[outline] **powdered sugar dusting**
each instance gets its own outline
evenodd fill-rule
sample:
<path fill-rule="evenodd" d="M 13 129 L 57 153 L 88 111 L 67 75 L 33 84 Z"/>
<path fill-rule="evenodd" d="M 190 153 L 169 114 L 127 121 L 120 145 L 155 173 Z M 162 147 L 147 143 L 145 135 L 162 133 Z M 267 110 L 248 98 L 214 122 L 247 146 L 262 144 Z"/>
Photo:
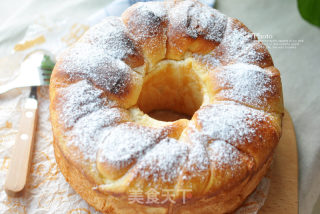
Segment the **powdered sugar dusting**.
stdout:
<path fill-rule="evenodd" d="M 271 83 L 271 79 L 265 71 L 259 67 L 254 65 L 239 63 L 226 66 L 221 68 L 217 74 L 217 77 L 219 81 L 219 86 L 225 88 L 216 95 L 219 96 L 236 101 L 239 101 L 251 105 L 258 107 L 262 106 L 267 105 L 267 93 L 273 93 L 275 89 Z"/>
<path fill-rule="evenodd" d="M 257 50 L 265 50 L 264 45 L 258 41 L 254 39 L 254 35 L 243 28 L 238 28 L 231 25 L 232 21 L 229 21 L 229 25 L 227 25 L 225 33 L 223 38 L 220 44 L 215 48 L 213 52 L 205 55 L 197 54 L 193 54 L 194 58 L 202 63 L 208 69 L 213 69 L 218 66 L 225 65 L 231 63 L 246 63 L 255 64 L 262 61 L 265 53 Z"/>
<path fill-rule="evenodd" d="M 78 79 L 84 79 L 88 80 L 102 88 L 112 93 L 118 94 L 123 93 L 126 87 L 126 83 L 130 81 L 130 73 L 133 72 L 130 67 L 121 60 L 113 58 L 107 55 L 103 49 L 93 46 L 88 43 L 78 43 L 73 47 L 72 47 L 66 55 L 61 66 L 64 70 L 69 76 L 71 80 Z"/>
<path fill-rule="evenodd" d="M 215 55 L 208 54 L 204 55 L 198 54 L 193 54 L 193 58 L 197 61 L 199 61 L 204 65 L 207 70 L 213 69 L 221 65 L 221 60 L 214 56 Z"/>
<path fill-rule="evenodd" d="M 160 137 L 161 131 L 156 129 L 130 124 L 125 123 L 115 127 L 106 135 L 104 140 L 100 147 L 101 154 L 98 161 L 101 162 L 106 162 L 114 166 L 119 168 L 128 166 L 135 160 L 143 155 L 145 151 L 160 141 Z"/>
<path fill-rule="evenodd" d="M 252 139 L 256 133 L 257 127 L 253 126 L 258 123 L 257 122 L 266 120 L 266 117 L 263 111 L 258 110 L 254 109 L 231 102 L 219 102 L 214 104 L 208 105 L 197 111 L 197 122 L 201 127 L 201 132 L 206 135 L 212 139 L 217 140 L 222 140 L 227 142 L 238 143 L 252 142 Z"/>
<path fill-rule="evenodd" d="M 131 36 L 136 40 L 143 42 L 145 39 L 150 38 L 157 36 L 160 32 L 166 32 L 166 29 L 163 29 L 163 24 L 167 19 L 167 11 L 165 7 L 163 2 L 147 2 L 145 3 L 138 3 L 133 7 L 136 11 L 133 17 L 132 15 L 128 21 L 127 26 Z"/>
<path fill-rule="evenodd" d="M 180 143 L 176 140 L 172 138 L 165 138 L 150 150 L 147 153 L 137 164 L 136 173 L 141 176 L 147 179 L 152 179 L 154 183 L 160 180 L 160 179 L 164 182 L 170 182 L 174 180 L 178 177 L 181 172 L 181 167 L 183 163 L 187 160 L 188 151 L 188 147 L 185 145 Z"/>
<path fill-rule="evenodd" d="M 175 7 L 171 9 L 170 14 L 170 25 L 175 29 L 181 32 L 185 33 L 193 38 L 197 38 L 201 36 L 208 40 L 218 42 L 222 40 L 226 25 L 227 17 L 214 9 L 195 1 L 186 0 L 177 3 Z"/>
<path fill-rule="evenodd" d="M 99 24 L 98 24 L 93 27 L 83 36 L 82 40 L 85 42 L 90 42 L 94 46 L 103 50 L 105 54 L 115 59 L 119 59 L 123 60 L 128 56 L 136 53 L 134 45 L 128 36 L 128 33 L 126 28 L 122 21 L 119 17 L 109 17 Z"/>
<path fill-rule="evenodd" d="M 69 76 L 70 80 L 79 79 L 85 79 L 90 81 L 101 88 L 114 94 L 120 94 L 124 93 L 128 84 L 131 80 L 132 69 L 123 61 L 126 57 L 135 53 L 134 47 L 130 39 L 126 35 L 125 29 L 123 24 L 119 18 L 112 17 L 105 20 L 104 22 L 89 30 L 82 39 L 69 49 L 62 55 L 63 59 L 59 67 Z"/>
<path fill-rule="evenodd" d="M 84 153 L 85 158 L 94 159 L 96 150 L 100 135 L 104 131 L 102 130 L 116 122 L 121 120 L 121 112 L 116 108 L 108 108 L 108 104 L 106 100 L 101 97 L 103 91 L 92 86 L 88 81 L 83 80 L 69 86 L 69 87 L 59 89 L 58 93 L 64 96 L 62 99 L 58 101 L 57 107 L 60 113 L 59 118 L 61 123 L 65 125 L 65 127 L 69 129 L 68 134 L 73 139 L 67 145 L 75 145 Z"/>
<path fill-rule="evenodd" d="M 220 140 L 209 143 L 208 150 L 210 160 L 214 165 L 216 169 L 222 169 L 226 167 L 231 167 L 231 172 L 235 172 L 236 170 L 240 168 L 243 162 L 239 157 L 240 156 L 240 152 L 235 148 L 231 145 L 227 143 L 224 141 L 218 141 Z"/>
<path fill-rule="evenodd" d="M 110 127 L 121 120 L 122 118 L 121 112 L 116 108 L 109 108 L 103 107 L 103 108 L 88 114 L 77 121 L 73 128 L 68 135 L 73 136 L 72 140 L 68 142 L 68 146 L 76 146 L 82 152 L 84 160 L 89 160 L 94 161 L 96 158 L 96 153 L 100 144 L 102 143 L 103 136 L 110 131 Z"/>
<path fill-rule="evenodd" d="M 209 68 L 220 66 L 226 63 L 237 63 L 232 65 L 221 67 L 217 74 L 217 78 L 222 89 L 217 95 L 226 98 L 256 106 L 263 105 L 267 103 L 265 94 L 273 91 L 271 80 L 264 70 L 254 65 L 244 64 L 261 60 L 263 55 L 255 50 L 260 43 L 252 39 L 252 34 L 241 28 L 227 27 L 227 20 L 226 16 L 213 9 L 191 0 L 174 2 L 174 7 L 170 9 L 169 20 L 167 8 L 161 3 L 140 3 L 133 7 L 139 12 L 128 21 L 126 29 L 120 18 L 112 17 L 88 31 L 80 41 L 64 53 L 62 63 L 58 65 L 72 81 L 77 82 L 58 91 L 63 94 L 63 99 L 59 104 L 59 118 L 68 130 L 67 134 L 72 137 L 67 146 L 76 146 L 83 152 L 84 158 L 94 162 L 98 151 L 98 162 L 106 162 L 120 169 L 137 162 L 136 166 L 132 168 L 135 175 L 156 182 L 172 182 L 180 176 L 183 168 L 192 174 L 191 177 L 200 175 L 204 170 L 209 172 L 210 162 L 214 162 L 216 167 L 220 168 L 230 164 L 235 171 L 241 163 L 240 152 L 228 143 L 251 143 L 257 129 L 257 122 L 267 120 L 264 112 L 231 102 L 218 102 L 202 107 L 196 114 L 198 119 L 189 123 L 190 131 L 189 135 L 191 143 L 186 144 L 175 139 L 167 137 L 160 129 L 152 128 L 131 123 L 118 124 L 123 118 L 122 112 L 116 108 L 111 108 L 114 104 L 102 97 L 104 93 L 120 94 L 125 93 L 132 77 L 132 69 L 124 62 L 128 57 L 138 54 L 129 36 L 139 42 L 144 42 L 149 38 L 156 38 L 159 33 L 165 35 L 167 23 L 181 34 L 187 35 L 195 39 L 200 37 L 214 42 L 221 43 L 213 52 L 207 55 L 192 55 L 197 60 L 201 60 Z"/>
<path fill-rule="evenodd" d="M 209 170 L 210 164 L 208 155 L 207 150 L 207 145 L 208 145 L 207 141 L 200 141 L 201 137 L 200 138 L 199 133 L 195 134 L 195 133 L 191 134 L 190 132 L 192 143 L 192 145 L 189 145 L 189 150 L 190 150 L 187 163 L 185 165 L 185 169 L 192 174 L 187 175 L 185 175 L 181 178 L 184 180 L 187 180 L 194 177 L 198 177 L 201 179 L 205 179 L 205 177 L 199 177 L 199 174 Z"/>
<path fill-rule="evenodd" d="M 59 100 L 58 109 L 60 113 L 59 117 L 62 121 L 61 122 L 67 127 L 65 128 L 70 128 L 74 126 L 77 120 L 86 115 L 90 113 L 98 110 L 102 107 L 105 102 L 106 101 L 100 98 L 101 94 L 102 96 L 103 91 L 95 88 L 85 80 L 83 80 L 69 86 L 69 87 L 58 89 L 58 93 L 63 95 L 63 99 Z"/>
<path fill-rule="evenodd" d="M 254 35 L 243 28 L 232 28 L 232 26 L 228 26 L 226 32 L 225 36 L 221 43 L 220 47 L 223 47 L 225 52 L 222 57 L 225 58 L 224 61 L 232 62 L 233 61 L 241 62 L 246 63 L 252 63 L 263 60 L 263 53 L 257 52 L 256 49 L 258 46 L 262 46 L 262 44 L 258 42 L 259 41 L 253 39 Z"/>

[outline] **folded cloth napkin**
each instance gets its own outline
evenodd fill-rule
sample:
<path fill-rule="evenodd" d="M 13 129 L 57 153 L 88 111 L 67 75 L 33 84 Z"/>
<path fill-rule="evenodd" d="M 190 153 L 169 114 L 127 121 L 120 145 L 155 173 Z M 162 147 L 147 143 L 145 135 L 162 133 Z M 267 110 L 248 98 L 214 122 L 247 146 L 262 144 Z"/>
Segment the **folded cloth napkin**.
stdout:
<path fill-rule="evenodd" d="M 155 0 L 115 0 L 109 4 L 104 8 L 100 10 L 94 14 L 90 17 L 89 18 L 89 24 L 92 25 L 97 23 L 103 19 L 108 16 L 119 16 L 130 6 L 138 2 L 144 2 L 153 1 L 157 1 Z M 201 2 L 209 6 L 214 7 L 215 5 L 216 0 L 198 0 Z"/>

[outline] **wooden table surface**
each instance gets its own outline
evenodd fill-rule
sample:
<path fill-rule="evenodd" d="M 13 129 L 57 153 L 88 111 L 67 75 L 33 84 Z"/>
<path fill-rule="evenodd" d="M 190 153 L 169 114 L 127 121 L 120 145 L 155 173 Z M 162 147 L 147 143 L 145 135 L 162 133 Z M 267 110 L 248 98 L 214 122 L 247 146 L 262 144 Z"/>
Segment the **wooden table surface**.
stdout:
<path fill-rule="evenodd" d="M 271 182 L 269 193 L 265 204 L 260 211 L 259 214 L 298 214 L 298 159 L 296 141 L 294 126 L 291 119 L 290 114 L 286 111 L 284 116 L 283 123 L 283 132 L 278 146 L 275 153 L 275 158 L 270 172 Z"/>

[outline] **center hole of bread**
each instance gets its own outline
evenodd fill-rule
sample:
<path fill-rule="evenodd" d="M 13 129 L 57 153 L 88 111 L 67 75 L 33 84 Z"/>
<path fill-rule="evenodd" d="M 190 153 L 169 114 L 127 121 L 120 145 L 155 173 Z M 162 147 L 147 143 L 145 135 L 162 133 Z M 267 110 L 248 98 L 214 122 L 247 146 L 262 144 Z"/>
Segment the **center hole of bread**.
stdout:
<path fill-rule="evenodd" d="M 138 105 L 141 110 L 153 118 L 162 121 L 175 121 L 181 119 L 190 119 L 202 104 L 203 98 L 202 90 L 199 77 L 193 70 L 191 62 L 163 61 L 155 65 L 155 68 L 147 72 L 138 101 Z"/>

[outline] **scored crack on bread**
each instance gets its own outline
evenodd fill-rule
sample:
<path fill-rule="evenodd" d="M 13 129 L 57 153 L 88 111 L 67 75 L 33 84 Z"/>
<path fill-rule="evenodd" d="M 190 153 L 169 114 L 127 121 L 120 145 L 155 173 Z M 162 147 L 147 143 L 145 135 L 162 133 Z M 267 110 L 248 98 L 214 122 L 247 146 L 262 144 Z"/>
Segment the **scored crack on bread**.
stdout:
<path fill-rule="evenodd" d="M 107 213 L 227 213 L 236 209 L 256 187 L 269 168 L 276 147 L 281 135 L 281 125 L 283 113 L 283 103 L 280 73 L 273 65 L 272 59 L 267 49 L 242 23 L 196 1 L 195 0 L 137 3 L 126 10 L 121 17 L 108 17 L 104 21 L 88 30 L 82 38 L 59 56 L 51 78 L 50 89 L 50 110 L 55 152 L 58 165 L 69 183 L 86 201 L 98 210 Z M 143 194 L 153 191 L 157 193 L 157 203 L 130 203 L 131 194 L 138 190 Z M 157 110 L 170 110 L 184 116 L 171 121 L 162 121 L 150 116 Z M 168 201 L 164 190 L 170 190 L 173 196 Z M 186 198 L 186 192 L 180 190 L 186 190 L 191 192 Z"/>

